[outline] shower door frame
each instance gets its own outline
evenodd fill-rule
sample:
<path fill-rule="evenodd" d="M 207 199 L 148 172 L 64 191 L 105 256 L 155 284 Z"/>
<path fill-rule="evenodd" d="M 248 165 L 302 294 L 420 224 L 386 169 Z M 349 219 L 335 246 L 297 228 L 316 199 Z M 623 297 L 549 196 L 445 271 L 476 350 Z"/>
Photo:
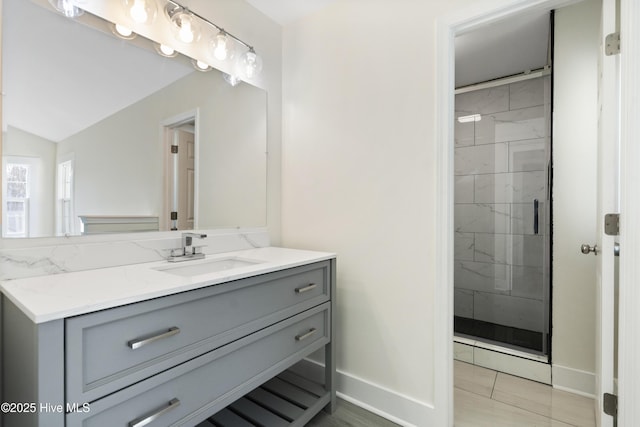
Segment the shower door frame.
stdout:
<path fill-rule="evenodd" d="M 510 0 L 497 7 L 489 3 L 476 4 L 436 21 L 435 68 L 434 82 L 436 87 L 435 130 L 436 152 L 438 168 L 436 172 L 436 274 L 434 326 L 434 385 L 433 420 L 436 425 L 453 426 L 453 306 L 453 230 L 453 148 L 455 36 L 526 11 L 549 10 L 578 2 L 559 0 Z M 627 0 L 621 0 L 622 10 L 621 33 L 625 35 L 624 53 L 627 59 L 621 66 L 621 85 L 622 89 L 621 114 L 621 208 L 622 214 L 621 225 L 625 233 L 621 238 L 623 249 L 620 268 L 620 290 L 621 294 L 619 320 L 620 324 L 640 324 L 640 286 L 632 286 L 640 277 L 640 265 L 636 262 L 624 262 L 625 254 L 631 260 L 640 258 L 640 222 L 633 219 L 640 217 L 640 174 L 636 163 L 640 156 L 640 145 L 635 140 L 640 134 L 640 121 L 634 118 L 640 116 L 640 86 L 636 77 L 640 72 L 640 4 Z M 635 384 L 640 378 L 640 334 L 634 333 L 633 327 L 619 330 L 619 388 L 620 400 L 618 415 L 620 421 L 640 419 L 640 406 L 632 403 L 640 400 L 640 390 Z"/>

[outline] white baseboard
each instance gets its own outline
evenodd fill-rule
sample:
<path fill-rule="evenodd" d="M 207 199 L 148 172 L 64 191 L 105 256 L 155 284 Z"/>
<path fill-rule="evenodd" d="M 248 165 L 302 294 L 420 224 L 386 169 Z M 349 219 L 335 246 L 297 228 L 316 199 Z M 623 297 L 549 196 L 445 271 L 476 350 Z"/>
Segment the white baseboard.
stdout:
<path fill-rule="evenodd" d="M 554 364 L 552 367 L 552 384 L 554 388 L 591 398 L 595 398 L 595 374 L 591 372 L 575 369 Z"/>
<path fill-rule="evenodd" d="M 336 382 L 337 396 L 355 405 L 404 427 L 415 427 L 433 425 L 435 417 L 433 406 L 357 377 L 337 369 L 336 376 Z M 315 361 L 306 359 L 296 365 L 292 370 L 321 382 L 323 377 L 323 365 Z"/>

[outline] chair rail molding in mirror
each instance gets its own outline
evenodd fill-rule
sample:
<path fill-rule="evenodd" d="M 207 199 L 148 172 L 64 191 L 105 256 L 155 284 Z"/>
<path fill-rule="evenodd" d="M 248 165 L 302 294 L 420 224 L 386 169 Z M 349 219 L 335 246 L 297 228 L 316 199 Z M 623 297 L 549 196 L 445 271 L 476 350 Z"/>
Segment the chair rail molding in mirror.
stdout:
<path fill-rule="evenodd" d="M 267 94 L 263 89 L 235 78 L 233 63 L 222 59 L 221 39 L 230 35 L 214 24 L 201 22 L 199 44 L 182 42 L 170 30 L 172 16 L 192 12 L 175 2 L 127 0 L 117 1 L 95 0 L 70 1 L 86 12 L 72 20 L 57 12 L 47 0 L 3 0 L 2 49 L 3 78 L 2 203 L 3 237 L 44 237 L 101 233 L 122 233 L 193 228 L 248 227 L 267 226 Z M 225 39 L 236 48 L 226 50 L 227 56 L 246 57 L 242 52 L 255 54 L 254 49 L 232 37 Z M 191 135 L 192 143 L 176 153 L 178 129 Z M 116 36 L 114 22 L 134 30 L 126 40 Z M 184 199 L 185 212 L 172 221 L 178 200 Z M 145 14 L 156 18 L 146 23 L 140 21 Z M 173 174 L 179 164 L 184 164 L 182 172 Z M 192 61 L 208 72 L 195 69 Z M 208 33 L 214 41 L 205 43 Z"/>

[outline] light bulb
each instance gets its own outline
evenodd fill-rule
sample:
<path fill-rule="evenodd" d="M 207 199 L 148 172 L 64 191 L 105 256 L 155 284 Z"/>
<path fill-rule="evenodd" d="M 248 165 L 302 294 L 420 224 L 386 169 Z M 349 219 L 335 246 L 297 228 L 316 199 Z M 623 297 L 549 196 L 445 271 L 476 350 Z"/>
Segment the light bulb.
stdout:
<path fill-rule="evenodd" d="M 219 60 L 222 61 L 233 58 L 234 53 L 233 46 L 233 42 L 226 32 L 222 30 L 211 40 L 211 47 L 214 57 Z"/>
<path fill-rule="evenodd" d="M 116 24 L 115 27 L 117 32 L 121 35 L 125 37 L 131 36 L 133 32 L 132 30 L 127 27 L 124 26 L 119 24 Z"/>
<path fill-rule="evenodd" d="M 71 17 L 75 15 L 75 7 L 70 0 L 65 0 L 67 1 L 62 1 L 62 4 L 63 14 L 68 17 Z"/>
<path fill-rule="evenodd" d="M 262 58 L 256 54 L 253 48 L 250 48 L 249 51 L 245 52 L 240 58 L 239 68 L 241 75 L 249 79 L 255 78 L 262 70 Z"/>
<path fill-rule="evenodd" d="M 161 51 L 164 55 L 169 56 L 174 55 L 175 51 L 172 47 L 162 44 L 161 43 L 160 48 Z"/>
<path fill-rule="evenodd" d="M 152 23 L 155 19 L 157 8 L 154 0 L 122 0 L 125 9 L 133 21 L 138 24 L 147 24 Z"/>
<path fill-rule="evenodd" d="M 158 54 L 159 54 L 166 57 L 173 57 L 177 56 L 177 52 L 176 51 L 173 47 L 163 44 L 161 44 L 155 43 L 154 46 Z"/>
<path fill-rule="evenodd" d="M 141 23 L 145 23 L 148 19 L 148 14 L 144 6 L 145 1 L 139 0 L 135 0 L 133 7 L 130 10 L 130 15 L 136 22 Z"/>
<path fill-rule="evenodd" d="M 191 43 L 197 41 L 199 38 L 199 26 L 194 16 L 186 10 L 181 11 L 176 13 L 170 18 L 178 39 L 179 40 L 184 43 Z"/>
<path fill-rule="evenodd" d="M 179 32 L 180 38 L 183 42 L 187 43 L 191 43 L 192 42 L 194 37 L 190 21 L 185 19 L 183 22 Z"/>
<path fill-rule="evenodd" d="M 204 72 L 209 71 L 213 68 L 210 65 L 202 61 L 194 59 L 192 59 L 192 63 L 195 69 Z"/>
<path fill-rule="evenodd" d="M 112 32 L 117 36 L 124 39 L 130 40 L 136 37 L 136 34 L 129 28 L 121 24 L 113 24 L 112 27 Z"/>
<path fill-rule="evenodd" d="M 49 0 L 50 4 L 59 12 L 65 16 L 69 18 L 76 18 L 80 16 L 84 13 L 83 9 L 76 7 L 73 0 Z"/>

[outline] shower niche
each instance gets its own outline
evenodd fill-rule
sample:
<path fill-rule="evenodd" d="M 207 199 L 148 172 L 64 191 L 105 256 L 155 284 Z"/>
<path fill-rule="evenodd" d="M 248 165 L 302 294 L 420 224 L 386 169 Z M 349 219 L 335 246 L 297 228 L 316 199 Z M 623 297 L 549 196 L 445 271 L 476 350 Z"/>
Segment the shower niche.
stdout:
<path fill-rule="evenodd" d="M 456 336 L 506 347 L 539 356 L 549 356 L 551 210 L 550 181 L 551 77 L 543 74 L 536 77 L 474 90 L 457 90 L 455 100 L 455 215 L 454 328 Z"/>

